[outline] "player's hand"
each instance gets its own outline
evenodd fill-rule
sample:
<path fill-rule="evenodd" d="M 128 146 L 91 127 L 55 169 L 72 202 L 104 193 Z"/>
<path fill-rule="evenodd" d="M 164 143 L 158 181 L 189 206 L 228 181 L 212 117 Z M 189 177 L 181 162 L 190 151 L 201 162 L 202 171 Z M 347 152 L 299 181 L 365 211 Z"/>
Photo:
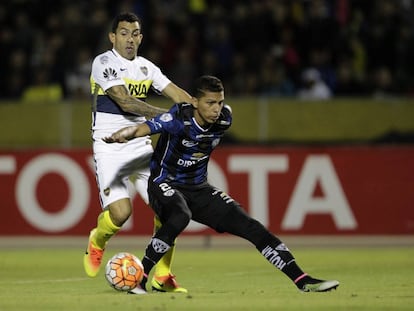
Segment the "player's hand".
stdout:
<path fill-rule="evenodd" d="M 107 143 L 125 143 L 129 141 L 124 137 L 118 133 L 116 133 L 118 132 L 114 133 L 110 136 L 109 136 L 102 138 L 103 141 Z"/>
<path fill-rule="evenodd" d="M 125 143 L 132 139 L 136 137 L 135 134 L 136 134 L 138 129 L 139 129 L 139 125 L 135 125 L 137 126 L 131 126 L 123 128 L 113 133 L 112 135 L 103 138 L 101 139 L 107 143 Z"/>

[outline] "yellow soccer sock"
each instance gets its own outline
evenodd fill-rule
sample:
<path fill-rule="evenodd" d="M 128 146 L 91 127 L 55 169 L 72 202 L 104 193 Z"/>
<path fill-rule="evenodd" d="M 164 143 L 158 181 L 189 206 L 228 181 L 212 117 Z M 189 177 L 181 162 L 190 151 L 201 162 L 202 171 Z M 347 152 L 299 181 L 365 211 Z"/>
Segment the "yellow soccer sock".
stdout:
<path fill-rule="evenodd" d="M 121 229 L 121 227 L 116 226 L 112 221 L 108 210 L 106 210 L 101 213 L 98 217 L 96 232 L 95 233 L 91 240 L 95 247 L 97 247 L 101 249 L 104 249 L 108 240 L 114 235 Z"/>
<path fill-rule="evenodd" d="M 162 276 L 167 275 L 171 272 L 171 268 L 175 251 L 175 242 L 168 251 L 168 252 L 164 254 L 164 255 L 155 266 L 155 268 L 154 275 L 158 276 Z M 158 231 L 158 230 L 162 225 L 158 217 L 156 215 L 154 218 L 154 232 Z"/>

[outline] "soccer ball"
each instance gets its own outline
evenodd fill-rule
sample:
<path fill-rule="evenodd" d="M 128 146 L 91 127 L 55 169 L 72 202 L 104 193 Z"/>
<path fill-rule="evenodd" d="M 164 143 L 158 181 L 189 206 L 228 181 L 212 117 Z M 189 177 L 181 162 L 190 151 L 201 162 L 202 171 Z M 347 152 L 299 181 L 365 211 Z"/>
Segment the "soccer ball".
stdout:
<path fill-rule="evenodd" d="M 117 290 L 122 291 L 127 291 L 131 290 L 137 286 L 142 280 L 144 275 L 144 269 L 142 264 L 140 260 L 134 255 L 130 253 L 123 252 L 115 255 L 107 262 L 105 270 L 105 277 L 111 287 Z"/>

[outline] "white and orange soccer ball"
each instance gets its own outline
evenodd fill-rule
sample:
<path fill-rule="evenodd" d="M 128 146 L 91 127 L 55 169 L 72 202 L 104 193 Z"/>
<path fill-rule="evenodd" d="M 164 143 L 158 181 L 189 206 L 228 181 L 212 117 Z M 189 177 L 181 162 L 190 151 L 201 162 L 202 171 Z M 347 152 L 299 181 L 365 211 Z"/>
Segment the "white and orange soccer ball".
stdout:
<path fill-rule="evenodd" d="M 115 254 L 107 263 L 105 270 L 105 277 L 111 287 L 117 290 L 122 291 L 127 291 L 131 290 L 137 286 L 142 280 L 144 275 L 144 269 L 142 264 L 140 260 L 135 255 L 125 252 Z"/>

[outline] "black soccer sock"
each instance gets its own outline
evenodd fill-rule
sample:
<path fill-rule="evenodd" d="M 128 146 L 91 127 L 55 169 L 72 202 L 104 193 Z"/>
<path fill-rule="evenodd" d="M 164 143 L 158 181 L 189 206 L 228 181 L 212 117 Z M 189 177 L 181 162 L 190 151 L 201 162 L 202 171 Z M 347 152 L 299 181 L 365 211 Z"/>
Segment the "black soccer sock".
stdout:
<path fill-rule="evenodd" d="M 306 281 L 307 275 L 301 269 L 297 264 L 294 257 L 284 243 L 274 236 L 269 234 L 262 242 L 257 244 L 256 247 L 265 258 L 274 266 L 285 274 L 299 287 L 298 282 L 300 286 L 302 286 L 301 281 Z"/>
<path fill-rule="evenodd" d="M 153 237 L 150 242 L 147 246 L 145 253 L 145 255 L 142 260 L 142 263 L 144 267 L 144 273 L 148 275 L 153 267 L 162 257 L 170 248 L 171 246 L 159 238 Z"/>
<path fill-rule="evenodd" d="M 145 290 L 146 290 L 146 284 L 148 279 L 148 275 L 144 273 L 144 275 L 140 283 L 140 287 Z"/>

